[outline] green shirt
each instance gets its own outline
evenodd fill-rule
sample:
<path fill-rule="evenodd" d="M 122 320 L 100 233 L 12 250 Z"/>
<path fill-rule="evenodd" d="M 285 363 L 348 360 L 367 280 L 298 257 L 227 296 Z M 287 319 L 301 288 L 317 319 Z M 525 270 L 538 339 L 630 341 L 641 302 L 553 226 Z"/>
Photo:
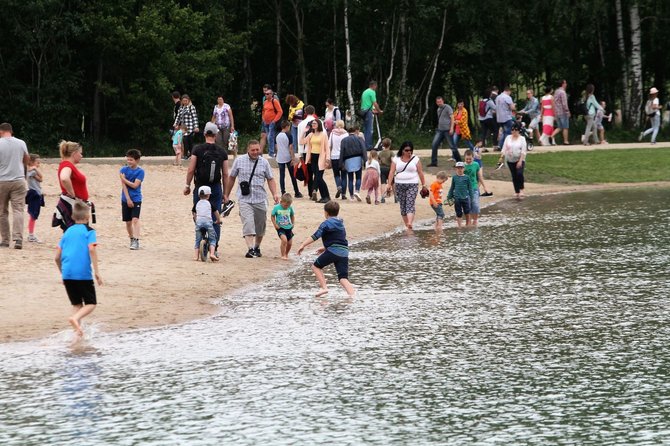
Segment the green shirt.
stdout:
<path fill-rule="evenodd" d="M 470 179 L 471 183 L 472 190 L 478 190 L 478 174 L 480 167 L 478 163 L 473 162 L 470 164 L 465 164 L 464 172 L 466 176 Z"/>
<path fill-rule="evenodd" d="M 289 206 L 286 210 L 280 204 L 274 205 L 271 215 L 275 217 L 275 221 L 280 228 L 287 229 L 293 229 L 293 224 L 291 218 L 294 214 L 292 206 Z"/>
<path fill-rule="evenodd" d="M 450 189 L 448 193 L 448 199 L 455 198 L 455 199 L 466 200 L 470 198 L 471 184 L 469 178 L 465 175 L 452 175 L 452 181 Z"/>
<path fill-rule="evenodd" d="M 361 110 L 367 110 L 371 109 L 376 101 L 376 93 L 374 89 L 368 88 L 362 93 L 361 100 Z"/>

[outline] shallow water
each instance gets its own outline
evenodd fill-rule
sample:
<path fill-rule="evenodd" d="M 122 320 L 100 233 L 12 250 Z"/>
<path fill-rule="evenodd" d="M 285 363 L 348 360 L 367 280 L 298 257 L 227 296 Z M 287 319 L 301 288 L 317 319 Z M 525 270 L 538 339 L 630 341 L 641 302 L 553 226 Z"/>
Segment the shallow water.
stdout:
<path fill-rule="evenodd" d="M 670 297 L 670 190 L 664 189 L 570 194 L 503 202 L 487 210 L 481 227 L 471 232 L 449 228 L 439 237 L 427 229 L 413 236 L 395 235 L 355 245 L 351 261 L 351 279 L 359 288 L 359 296 L 348 300 L 330 277 L 331 296 L 321 299 L 310 297 L 317 288 L 306 264 L 298 271 L 223 300 L 221 316 L 175 327 L 106 334 L 93 329 L 85 347 L 68 349 L 66 333 L 38 342 L 0 345 L 0 445 L 74 444 L 78 445 L 341 444 L 525 444 L 670 444 Z"/>

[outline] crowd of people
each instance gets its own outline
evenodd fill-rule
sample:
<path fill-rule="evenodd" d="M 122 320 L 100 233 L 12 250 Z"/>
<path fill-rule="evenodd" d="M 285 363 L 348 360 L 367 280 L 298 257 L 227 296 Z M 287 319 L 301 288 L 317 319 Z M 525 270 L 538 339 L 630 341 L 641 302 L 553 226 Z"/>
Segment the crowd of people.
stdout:
<path fill-rule="evenodd" d="M 458 99 L 454 110 L 441 95 L 435 98 L 437 123 L 428 167 L 438 167 L 438 150 L 445 141 L 451 152 L 454 172 L 438 171 L 433 182 L 427 185 L 424 169 L 411 141 L 402 141 L 397 152 L 392 149 L 392 141 L 385 137 L 373 146 L 373 125 L 377 115 L 383 114 L 376 97 L 377 83 L 372 81 L 362 95 L 358 115 L 363 123 L 363 132 L 330 98 L 325 101 L 323 118 L 316 114 L 316 108 L 290 93 L 285 99 L 288 110 L 286 117 L 278 96 L 268 84 L 262 90 L 260 139 L 248 141 L 245 153 L 236 157 L 229 167 L 229 153 L 237 156 L 234 114 L 222 95 L 218 96 L 209 121 L 204 126 L 204 143 L 194 144 L 200 129 L 197 112 L 188 95 L 173 92 L 174 106 L 172 142 L 176 165 L 188 159 L 183 195 L 192 195 L 196 259 L 200 259 L 198 248 L 204 236 L 210 243 L 209 260 L 218 262 L 222 220 L 237 205 L 249 259 L 260 257 L 268 219 L 268 189 L 274 205 L 269 216 L 280 243 L 281 259 L 288 261 L 296 218 L 292 200 L 302 198 L 300 182 L 311 200 L 324 205 L 324 223 L 298 247 L 298 254 L 321 237 L 324 245 L 312 267 L 319 283 L 318 296 L 327 292 L 323 268 L 334 264 L 340 284 L 350 296 L 354 291 L 348 277 L 348 243 L 337 200 L 365 201 L 378 206 L 393 197 L 407 231 L 413 230 L 418 196 L 425 197 L 435 214 L 435 231 L 442 231 L 446 206 L 453 206 L 457 226 L 477 226 L 480 210 L 480 196 L 491 196 L 484 179 L 481 156 L 488 142 L 500 155 L 498 168 L 508 165 L 516 198 L 524 197 L 524 169 L 533 136 L 542 144 L 556 144 L 555 137 L 561 133 L 563 144 L 568 144 L 570 116 L 564 81 L 555 89 L 547 88 L 539 101 L 529 88 L 524 109 L 517 111 L 508 86 L 501 93 L 493 86 L 478 104 L 479 137 L 475 142 L 464 100 Z M 58 144 L 61 157 L 57 175 L 61 192 L 52 217 L 52 226 L 62 228 L 56 261 L 73 308 L 70 324 L 81 336 L 81 319 L 92 312 L 96 304 L 94 280 L 102 284 L 97 264 L 96 233 L 88 224 L 95 221 L 95 205 L 90 202 L 86 176 L 77 168 L 83 157 L 83 147 L 77 142 L 62 141 Z M 10 123 L 0 124 L 0 247 L 8 247 L 13 240 L 15 249 L 22 249 L 25 206 L 28 214 L 28 241 L 39 243 L 34 226 L 45 204 L 40 184 L 43 180 L 39 155 L 30 154 L 24 141 L 14 137 Z M 141 151 L 133 149 L 126 152 L 126 165 L 119 170 L 122 221 L 126 224 L 130 250 L 140 249 L 140 219 L 145 171 L 140 167 Z M 595 86 L 588 84 L 581 104 L 586 126 L 581 143 L 605 143 L 603 123 L 606 104 L 594 97 Z M 639 135 L 640 140 L 650 134 L 654 144 L 660 127 L 660 107 L 657 88 L 651 88 L 645 110 L 652 127 Z M 7 207 L 12 203 L 13 223 L 11 235 Z M 275 181 L 271 161 L 277 164 L 280 182 Z M 462 140 L 468 148 L 462 157 L 457 146 Z M 329 185 L 324 174 L 331 169 L 334 184 Z M 451 177 L 446 201 L 443 190 Z M 269 159 L 262 157 L 267 144 Z M 236 201 L 231 199 L 236 182 Z M 292 193 L 287 192 L 287 176 Z"/>

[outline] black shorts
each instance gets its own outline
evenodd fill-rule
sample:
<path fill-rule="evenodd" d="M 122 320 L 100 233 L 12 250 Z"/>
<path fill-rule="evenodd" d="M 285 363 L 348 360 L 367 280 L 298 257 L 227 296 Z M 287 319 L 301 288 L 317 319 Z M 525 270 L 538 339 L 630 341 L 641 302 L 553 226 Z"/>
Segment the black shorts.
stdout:
<path fill-rule="evenodd" d="M 286 235 L 287 241 L 289 241 L 293 238 L 294 234 L 293 235 L 292 229 L 287 229 L 279 227 L 281 228 L 277 229 L 278 236 Z"/>
<path fill-rule="evenodd" d="M 97 305 L 96 292 L 93 280 L 78 280 L 64 279 L 63 282 L 68 296 L 72 305 L 76 306 L 77 305 Z"/>
<path fill-rule="evenodd" d="M 126 222 L 130 221 L 134 218 L 139 218 L 141 210 L 141 202 L 133 202 L 134 206 L 131 208 L 128 207 L 126 200 L 122 200 L 122 221 Z"/>
<path fill-rule="evenodd" d="M 385 166 L 381 166 L 380 168 L 380 172 L 381 184 L 387 184 L 388 182 L 388 177 L 390 170 L 390 168 Z"/>
<path fill-rule="evenodd" d="M 344 257 L 336 255 L 331 252 L 327 250 L 319 256 L 314 262 L 314 266 L 320 269 L 322 269 L 327 266 L 334 263 L 338 277 L 338 280 L 343 279 L 348 279 L 348 257 Z"/>

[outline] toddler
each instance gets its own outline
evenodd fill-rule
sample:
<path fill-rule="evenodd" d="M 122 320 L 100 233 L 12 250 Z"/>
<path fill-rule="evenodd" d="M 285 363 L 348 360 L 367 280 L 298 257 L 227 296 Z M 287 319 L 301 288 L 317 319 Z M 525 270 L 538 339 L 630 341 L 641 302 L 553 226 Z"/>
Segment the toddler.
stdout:
<path fill-rule="evenodd" d="M 28 242 L 42 243 L 35 235 L 35 225 L 41 210 L 45 205 L 44 199 L 41 188 L 41 183 L 43 179 L 40 169 L 40 156 L 36 154 L 30 154 L 26 177 L 28 185 L 28 189 L 25 200 L 26 201 L 29 217 L 28 230 L 29 234 L 27 238 Z"/>
<path fill-rule="evenodd" d="M 209 200 L 211 193 L 211 188 L 208 186 L 201 186 L 198 190 L 199 201 L 195 205 L 192 211 L 195 224 L 195 251 L 194 260 L 199 261 L 199 247 L 203 236 L 200 229 L 205 229 L 207 232 L 207 236 L 209 243 L 209 257 L 214 262 L 219 260 L 215 254 L 216 242 L 216 233 L 213 226 L 214 222 L 212 214 L 216 217 L 216 224 L 221 224 L 221 219 L 219 211 L 211 204 Z"/>
<path fill-rule="evenodd" d="M 434 228 L 436 232 L 442 231 L 443 221 L 445 216 L 443 208 L 443 184 L 448 178 L 448 174 L 444 171 L 439 171 L 436 176 L 436 180 L 431 183 L 430 188 L 430 204 L 436 214 L 436 219 Z"/>
<path fill-rule="evenodd" d="M 275 205 L 271 213 L 271 220 L 276 230 L 281 241 L 280 247 L 281 259 L 288 260 L 288 255 L 292 247 L 293 229 L 295 222 L 294 211 L 291 205 L 293 199 L 291 195 L 287 193 L 282 195 L 279 204 Z"/>
<path fill-rule="evenodd" d="M 367 190 L 366 203 L 371 204 L 370 194 L 374 191 L 375 205 L 379 204 L 380 167 L 378 159 L 378 155 L 376 150 L 370 150 L 368 153 L 368 159 L 365 165 L 365 170 L 362 183 L 362 190 Z"/>
<path fill-rule="evenodd" d="M 181 165 L 181 156 L 183 149 L 183 137 L 186 130 L 186 125 L 182 125 L 173 133 L 172 140 L 172 145 L 175 155 L 175 160 L 172 165 L 178 166 Z"/>

